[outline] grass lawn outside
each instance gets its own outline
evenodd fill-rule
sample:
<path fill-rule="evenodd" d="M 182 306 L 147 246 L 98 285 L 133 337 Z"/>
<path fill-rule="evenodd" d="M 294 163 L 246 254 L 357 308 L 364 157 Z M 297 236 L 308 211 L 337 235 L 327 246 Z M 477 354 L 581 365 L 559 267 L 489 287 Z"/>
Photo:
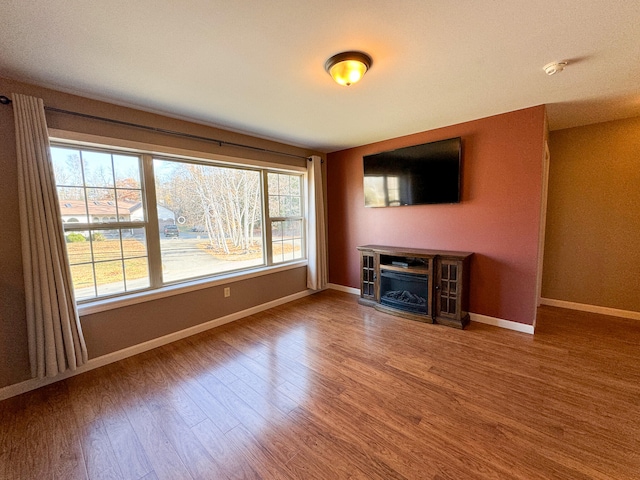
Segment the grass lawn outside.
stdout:
<path fill-rule="evenodd" d="M 124 291 L 125 277 L 127 282 L 138 279 L 144 279 L 149 277 L 149 270 L 146 246 L 144 242 L 134 239 L 107 239 L 98 241 L 72 242 L 66 244 L 70 263 L 74 288 L 78 290 L 84 288 L 91 288 L 120 283 Z M 208 242 L 199 242 L 196 247 L 219 260 L 232 261 L 242 261 L 260 259 L 264 256 L 261 243 L 256 242 L 248 249 L 242 249 L 228 243 L 229 254 L 218 248 L 212 248 Z M 288 257 L 288 259 L 299 258 L 301 246 L 288 239 L 283 242 L 273 242 L 273 258 Z"/>
<path fill-rule="evenodd" d="M 212 248 L 209 242 L 201 242 L 196 246 L 219 260 L 238 261 L 257 259 L 262 258 L 263 254 L 261 244 L 255 243 L 246 250 L 239 247 L 235 247 L 231 242 L 227 242 L 228 254 L 221 248 Z M 283 244 L 274 242 L 272 249 L 274 257 L 280 256 L 284 254 L 290 254 L 294 252 L 299 252 L 302 248 L 298 245 L 293 245 L 290 243 Z"/>
<path fill-rule="evenodd" d="M 94 266 L 95 268 L 95 285 L 101 285 L 124 281 L 125 275 L 127 280 L 133 280 L 148 277 L 148 264 L 146 248 L 145 244 L 135 239 L 123 239 L 122 243 L 118 240 L 113 240 L 77 242 L 67 243 L 67 250 L 69 257 L 74 288 L 94 287 Z M 93 246 L 93 260 L 96 264 L 92 265 L 92 250 Z"/>

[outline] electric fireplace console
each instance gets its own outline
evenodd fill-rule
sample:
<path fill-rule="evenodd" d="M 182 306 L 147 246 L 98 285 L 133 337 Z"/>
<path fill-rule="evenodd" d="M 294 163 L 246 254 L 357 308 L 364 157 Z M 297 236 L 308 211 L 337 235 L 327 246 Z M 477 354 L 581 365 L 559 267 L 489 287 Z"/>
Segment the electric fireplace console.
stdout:
<path fill-rule="evenodd" d="M 361 304 L 374 307 L 379 310 L 415 320 L 431 323 L 436 323 L 463 329 L 469 323 L 468 304 L 469 274 L 469 261 L 473 253 L 418 249 L 371 245 L 357 247 L 361 258 L 360 278 Z"/>

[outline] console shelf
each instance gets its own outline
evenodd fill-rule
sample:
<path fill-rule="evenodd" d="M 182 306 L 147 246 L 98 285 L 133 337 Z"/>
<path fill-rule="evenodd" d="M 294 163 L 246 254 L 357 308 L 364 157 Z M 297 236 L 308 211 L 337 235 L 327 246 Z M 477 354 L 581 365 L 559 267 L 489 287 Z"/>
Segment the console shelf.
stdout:
<path fill-rule="evenodd" d="M 469 265 L 472 253 L 466 252 L 418 249 L 373 245 L 359 246 L 361 262 L 360 303 L 404 317 L 429 323 L 436 323 L 463 329 L 469 321 L 468 307 Z"/>
<path fill-rule="evenodd" d="M 391 264 L 381 264 L 381 268 L 384 268 L 385 270 L 401 272 L 406 273 L 425 274 L 429 274 L 430 270 L 424 267 L 410 266 L 405 267 L 403 266 L 399 266 Z"/>

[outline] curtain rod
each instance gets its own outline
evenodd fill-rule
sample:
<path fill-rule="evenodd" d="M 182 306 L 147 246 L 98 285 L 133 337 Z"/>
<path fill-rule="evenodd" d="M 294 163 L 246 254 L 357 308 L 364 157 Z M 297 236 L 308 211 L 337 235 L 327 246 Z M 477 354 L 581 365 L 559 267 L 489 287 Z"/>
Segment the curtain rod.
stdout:
<path fill-rule="evenodd" d="M 148 131 L 197 140 L 218 144 L 219 147 L 226 146 L 248 149 L 254 151 L 307 160 L 311 157 L 287 153 L 244 144 L 226 141 L 213 138 L 190 134 L 182 132 L 149 126 L 87 114 L 52 107 L 44 106 L 46 111 L 80 117 L 128 127 L 136 128 Z M 12 100 L 6 96 L 0 95 L 0 104 L 7 105 L 11 104 Z"/>

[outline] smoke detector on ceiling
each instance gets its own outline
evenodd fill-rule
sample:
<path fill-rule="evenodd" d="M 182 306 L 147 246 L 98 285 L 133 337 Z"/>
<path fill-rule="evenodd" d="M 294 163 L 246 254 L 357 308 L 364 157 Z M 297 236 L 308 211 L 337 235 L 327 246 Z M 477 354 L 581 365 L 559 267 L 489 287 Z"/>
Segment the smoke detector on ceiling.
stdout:
<path fill-rule="evenodd" d="M 553 62 L 546 64 L 543 68 L 546 74 L 550 76 L 560 72 L 564 70 L 564 69 L 568 64 L 568 62 L 564 61 L 560 62 Z"/>

